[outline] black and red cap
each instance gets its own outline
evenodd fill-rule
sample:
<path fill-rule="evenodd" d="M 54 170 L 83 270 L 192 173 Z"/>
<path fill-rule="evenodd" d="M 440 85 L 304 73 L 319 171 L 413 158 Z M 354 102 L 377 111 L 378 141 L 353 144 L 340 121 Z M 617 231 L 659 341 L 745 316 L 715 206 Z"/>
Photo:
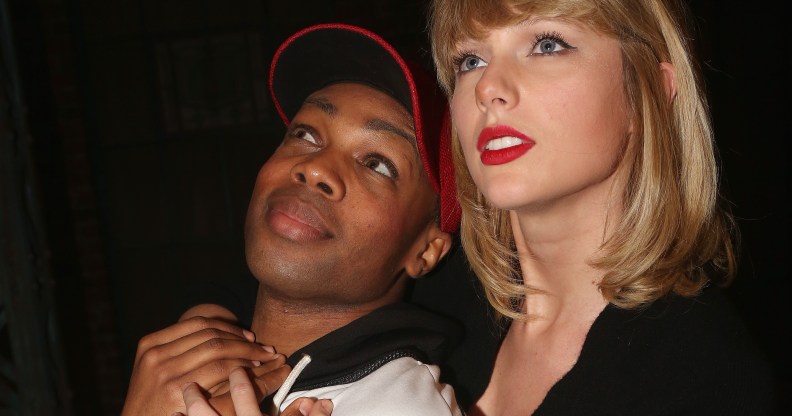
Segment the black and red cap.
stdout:
<path fill-rule="evenodd" d="M 277 50 L 271 64 L 269 83 L 270 92 L 276 108 L 285 124 L 298 112 L 303 102 L 310 94 L 331 84 L 342 82 L 353 82 L 368 85 L 387 93 L 403 105 L 413 116 L 416 132 L 417 145 L 425 170 L 434 189 L 440 195 L 440 208 L 441 230 L 454 233 L 458 230 L 461 212 L 455 192 L 450 139 L 450 127 L 447 103 L 434 78 L 418 65 L 407 61 L 388 43 L 373 32 L 356 26 L 332 23 L 312 26 L 299 31 L 287 39 Z"/>

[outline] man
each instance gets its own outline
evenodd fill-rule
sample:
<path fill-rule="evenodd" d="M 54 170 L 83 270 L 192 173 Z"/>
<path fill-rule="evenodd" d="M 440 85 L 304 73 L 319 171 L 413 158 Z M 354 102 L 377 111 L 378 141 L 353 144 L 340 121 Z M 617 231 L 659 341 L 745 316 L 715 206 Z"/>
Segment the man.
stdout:
<path fill-rule="evenodd" d="M 432 79 L 412 70 L 385 40 L 363 29 L 345 25 L 318 25 L 293 34 L 277 51 L 270 70 L 270 89 L 276 108 L 288 127 L 282 143 L 259 172 L 246 217 L 245 238 L 247 264 L 259 283 L 251 334 L 219 319 L 191 318 L 141 339 L 123 415 L 168 415 L 184 410 L 180 386 L 195 381 L 213 397 L 213 406 L 224 411 L 231 408 L 225 382 L 232 367 L 249 366 L 262 397 L 271 395 L 288 370 L 283 360 L 296 370 L 275 398 L 276 413 L 301 396 L 333 399 L 333 414 L 461 414 L 450 387 L 439 382 L 438 364 L 460 336 L 454 323 L 401 302 L 410 279 L 426 275 L 448 253 L 459 219 L 451 178 L 450 157 L 438 153 L 449 145 L 441 142 L 445 104 Z"/>

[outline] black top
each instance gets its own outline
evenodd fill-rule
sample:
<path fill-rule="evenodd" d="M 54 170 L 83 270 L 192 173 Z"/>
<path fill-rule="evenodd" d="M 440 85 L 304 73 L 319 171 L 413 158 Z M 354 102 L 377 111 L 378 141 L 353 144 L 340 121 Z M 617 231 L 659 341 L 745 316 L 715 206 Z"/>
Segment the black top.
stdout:
<path fill-rule="evenodd" d="M 611 305 L 607 306 L 593 324 L 585 341 L 578 361 L 568 373 L 552 387 L 534 415 L 771 415 L 774 395 L 770 366 L 754 342 L 721 288 L 709 287 L 698 297 L 693 299 L 671 296 L 656 302 L 644 311 L 622 310 Z"/>

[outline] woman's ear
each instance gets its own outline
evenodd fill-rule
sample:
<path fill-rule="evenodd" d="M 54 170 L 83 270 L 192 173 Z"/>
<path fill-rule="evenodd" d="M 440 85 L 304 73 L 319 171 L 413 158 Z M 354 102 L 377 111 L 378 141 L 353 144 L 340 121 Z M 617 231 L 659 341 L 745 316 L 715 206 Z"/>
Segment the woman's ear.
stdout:
<path fill-rule="evenodd" d="M 419 246 L 419 252 L 412 258 L 408 262 L 405 269 L 409 276 L 413 278 L 419 278 L 435 268 L 440 261 L 447 255 L 452 245 L 452 239 L 451 235 L 440 230 L 439 226 L 433 224 L 426 232 L 423 239 L 421 239 L 423 247 Z"/>
<path fill-rule="evenodd" d="M 676 79 L 676 75 L 674 66 L 670 63 L 666 62 L 660 62 L 660 71 L 666 93 L 667 101 L 670 105 L 676 95 L 677 91 Z"/>

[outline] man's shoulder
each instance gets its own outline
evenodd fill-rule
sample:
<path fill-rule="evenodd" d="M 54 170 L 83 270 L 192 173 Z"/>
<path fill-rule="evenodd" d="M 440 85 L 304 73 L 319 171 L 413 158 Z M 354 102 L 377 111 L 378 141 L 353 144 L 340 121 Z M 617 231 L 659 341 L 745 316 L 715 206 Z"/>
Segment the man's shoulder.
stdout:
<path fill-rule="evenodd" d="M 307 391 L 293 392 L 294 397 L 308 396 L 333 399 L 334 407 L 333 416 L 374 414 L 379 415 L 417 415 L 421 414 L 461 416 L 462 412 L 457 405 L 453 389 L 450 385 L 440 383 L 440 370 L 436 365 L 426 364 L 412 357 L 402 357 L 390 361 L 364 377 L 351 383 L 329 386 Z"/>

